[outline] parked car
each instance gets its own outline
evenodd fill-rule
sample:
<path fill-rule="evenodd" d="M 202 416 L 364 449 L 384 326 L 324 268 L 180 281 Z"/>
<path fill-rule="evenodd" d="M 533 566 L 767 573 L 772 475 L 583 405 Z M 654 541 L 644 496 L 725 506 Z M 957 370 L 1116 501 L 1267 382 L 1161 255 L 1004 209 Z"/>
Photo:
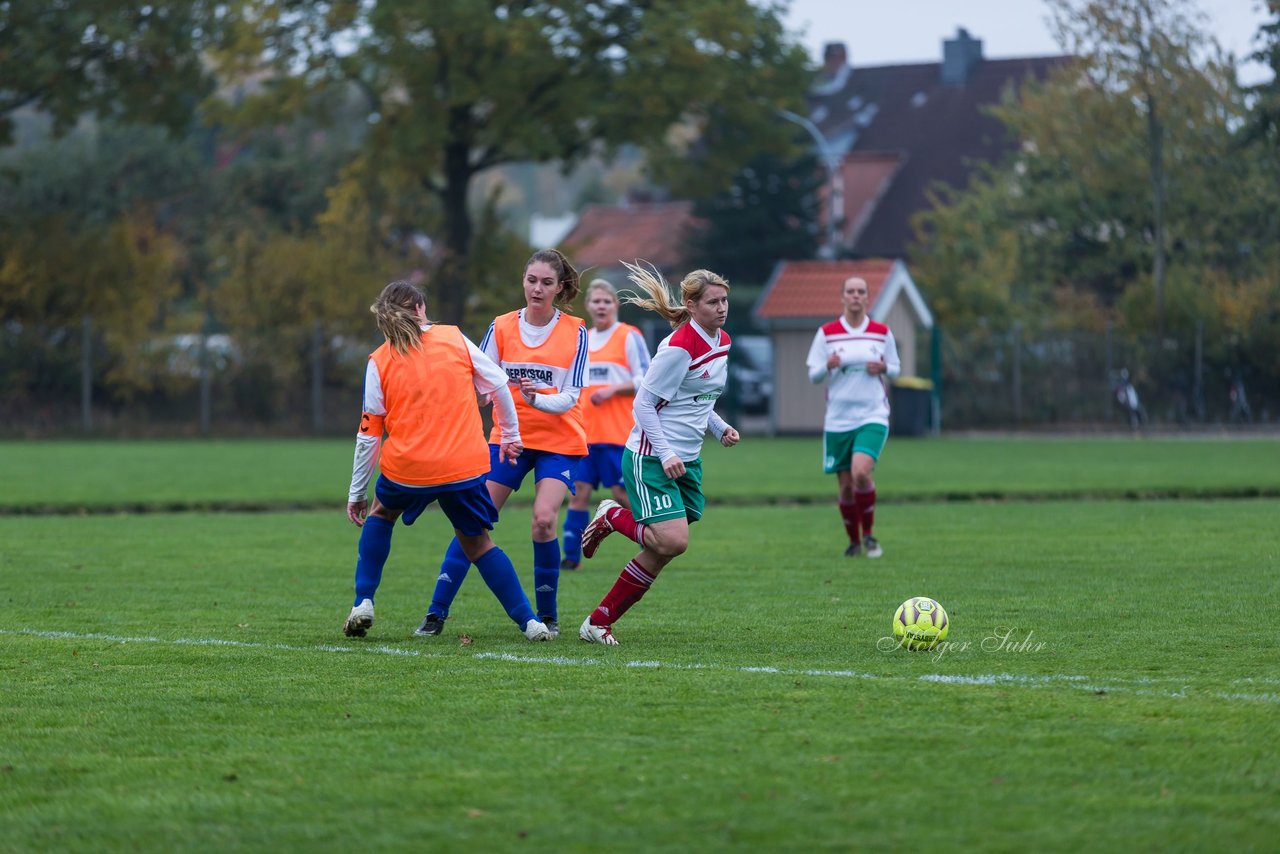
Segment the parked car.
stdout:
<path fill-rule="evenodd" d="M 740 408 L 744 413 L 756 415 L 768 413 L 773 390 L 773 371 L 772 340 L 766 336 L 756 335 L 741 335 L 733 338 L 729 359 L 731 380 L 734 384 Z"/>

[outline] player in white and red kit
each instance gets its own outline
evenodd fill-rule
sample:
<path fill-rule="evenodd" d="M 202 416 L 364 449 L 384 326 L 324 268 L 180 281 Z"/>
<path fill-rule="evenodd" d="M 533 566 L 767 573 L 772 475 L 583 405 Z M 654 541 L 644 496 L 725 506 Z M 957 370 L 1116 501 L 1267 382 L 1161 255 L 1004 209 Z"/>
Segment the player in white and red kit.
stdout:
<path fill-rule="evenodd" d="M 617 530 L 641 546 L 642 551 L 625 566 L 611 590 L 580 627 L 580 638 L 588 642 L 617 645 L 610 627 L 644 595 L 665 566 L 688 548 L 689 524 L 701 518 L 705 505 L 701 482 L 701 452 L 704 435 L 709 431 L 727 448 L 737 444 L 740 435 L 712 410 L 727 381 L 730 338 L 722 329 L 727 318 L 729 285 L 720 276 L 705 270 L 694 270 L 681 281 L 681 305 L 670 295 L 661 276 L 629 264 L 630 280 L 648 294 L 648 299 L 629 294 L 624 300 L 661 314 L 676 330 L 662 341 L 636 392 L 634 407 L 635 425 L 625 447 L 622 467 L 630 511 L 609 498 L 603 501 L 582 536 L 583 557 L 592 558 L 602 539 Z"/>
<path fill-rule="evenodd" d="M 899 376 L 900 363 L 894 337 L 888 327 L 868 317 L 869 293 L 865 279 L 852 276 L 842 284 L 843 315 L 821 327 L 815 335 L 806 363 L 811 383 L 828 382 L 824 428 L 824 471 L 839 476 L 839 507 L 849 541 L 845 555 L 852 557 L 863 553 L 872 558 L 882 556 L 882 548 L 872 533 L 876 495 L 873 470 L 887 440 L 890 408 L 887 380 Z"/>

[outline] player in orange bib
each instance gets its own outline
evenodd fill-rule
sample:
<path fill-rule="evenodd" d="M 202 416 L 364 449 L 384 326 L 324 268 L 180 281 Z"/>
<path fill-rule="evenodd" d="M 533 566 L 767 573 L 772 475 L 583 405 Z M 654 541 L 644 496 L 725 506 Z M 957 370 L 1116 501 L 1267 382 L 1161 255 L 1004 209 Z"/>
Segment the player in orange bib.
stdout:
<path fill-rule="evenodd" d="M 525 451 L 517 460 L 502 460 L 497 427 L 490 439 L 490 466 L 486 484 L 495 505 L 500 509 L 530 471 L 534 471 L 535 485 L 532 520 L 533 569 L 537 617 L 558 637 L 557 597 L 560 557 L 556 526 L 559 508 L 573 485 L 573 470 L 587 449 L 579 396 L 588 375 L 588 336 L 583 321 L 565 312 L 579 292 L 579 274 L 557 249 L 537 251 L 526 264 L 523 279 L 525 308 L 495 318 L 481 344 L 481 349 L 504 369 L 513 388 L 519 392 L 515 399 Z M 430 606 L 417 635 L 438 636 L 471 562 L 456 540 L 446 552 Z"/>
<path fill-rule="evenodd" d="M 522 449 L 515 405 L 502 370 L 453 327 L 433 323 L 427 319 L 423 294 L 408 281 L 388 284 L 371 308 L 387 341 L 370 355 L 366 368 L 362 419 L 357 438 L 347 509 L 349 520 L 361 529 L 355 578 L 355 603 L 342 629 L 347 636 L 364 637 L 374 622 L 374 599 L 389 552 L 396 519 L 410 526 L 431 503 L 438 503 L 455 530 L 454 542 L 481 573 L 510 616 L 531 640 L 550 640 L 551 632 L 535 615 L 509 558 L 489 537 L 498 512 L 484 483 L 490 457 L 475 399 L 476 392 L 494 397 L 498 436 L 497 456 L 504 464 L 519 459 Z M 375 467 L 381 466 L 372 507 L 367 500 L 367 488 Z"/>
<path fill-rule="evenodd" d="M 632 408 L 636 385 L 649 367 L 649 353 L 642 334 L 636 327 L 618 321 L 619 300 L 614 285 L 603 279 L 595 279 L 587 286 L 585 305 L 593 324 L 588 337 L 590 356 L 589 386 L 582 404 L 589 452 L 578 464 L 574 476 L 575 486 L 564 521 L 562 570 L 577 570 L 581 561 L 581 535 L 590 519 L 589 508 L 593 488 L 610 488 L 616 501 L 629 508 L 621 467 L 624 446 L 635 423 Z"/>

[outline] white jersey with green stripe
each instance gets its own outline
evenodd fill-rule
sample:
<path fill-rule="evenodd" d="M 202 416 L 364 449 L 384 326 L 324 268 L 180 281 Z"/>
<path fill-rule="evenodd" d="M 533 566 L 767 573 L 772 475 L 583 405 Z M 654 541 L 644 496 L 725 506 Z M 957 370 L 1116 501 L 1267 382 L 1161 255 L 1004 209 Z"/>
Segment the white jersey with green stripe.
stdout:
<path fill-rule="evenodd" d="M 640 385 L 662 401 L 656 406 L 662 437 L 649 436 L 638 421 L 627 442 L 627 447 L 640 455 L 658 455 L 654 448 L 665 446 L 682 460 L 688 462 L 699 458 L 710 415 L 727 382 L 730 336 L 721 329 L 714 336 L 709 335 L 694 322 L 682 325 L 661 342 Z"/>

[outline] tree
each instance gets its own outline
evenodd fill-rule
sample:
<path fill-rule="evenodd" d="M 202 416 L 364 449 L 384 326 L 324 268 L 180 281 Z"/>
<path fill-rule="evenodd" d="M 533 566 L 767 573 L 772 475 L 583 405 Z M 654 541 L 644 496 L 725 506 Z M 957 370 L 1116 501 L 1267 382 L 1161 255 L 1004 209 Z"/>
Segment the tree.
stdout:
<path fill-rule="evenodd" d="M 200 53 L 215 31 L 218 5 L 212 0 L 168 0 L 151 4 L 117 0 L 100 0 L 90 3 L 67 0 L 0 0 L 0 129 L 0 144 L 9 142 L 14 112 L 26 106 L 51 114 L 56 134 L 61 135 L 86 114 L 184 129 L 212 85 Z"/>
<path fill-rule="evenodd" d="M 7 331 L 20 337 L 32 366 L 68 359 L 64 340 L 88 316 L 106 343 L 107 377 L 123 395 L 148 383 L 138 343 L 161 318 L 177 293 L 186 253 L 172 226 L 186 200 L 199 196 L 198 160 L 191 146 L 174 145 L 159 129 L 106 127 L 70 136 L 44 147 L 6 151 L 0 158 L 0 315 L 9 322 Z M 31 388 L 43 385 L 38 377 L 32 377 Z"/>
<path fill-rule="evenodd" d="M 1157 333 L 1165 328 L 1167 280 L 1173 270 L 1182 281 L 1191 281 L 1204 266 L 1241 264 L 1236 248 L 1251 228 L 1233 208 L 1232 195 L 1246 192 L 1250 165 L 1231 155 L 1234 131 L 1244 119 L 1244 104 L 1234 85 L 1233 71 L 1202 33 L 1179 30 L 1190 18 L 1147 40 L 1158 46 L 1144 54 L 1126 28 L 1124 10 L 1164 20 L 1182 6 L 1181 0 L 1159 5 L 1153 0 L 1125 0 L 1071 9 L 1073 30 L 1061 34 L 1065 45 L 1084 51 L 1077 61 L 1054 72 L 1046 82 L 1027 81 L 993 110 L 1022 146 L 974 186 L 972 197 L 956 196 L 972 223 L 956 222 L 950 234 L 997 241 L 991 246 L 1008 246 L 1009 235 L 1016 235 L 1017 260 L 1010 285 L 1045 293 L 1065 286 L 1111 306 L 1141 283 L 1149 283 L 1151 316 Z M 925 245 L 950 252 L 928 234 L 933 221 L 928 215 L 921 220 Z"/>
<path fill-rule="evenodd" d="M 1254 100 L 1247 139 L 1261 141 L 1280 152 L 1280 0 L 1267 0 L 1267 8 L 1273 19 L 1263 24 L 1255 38 L 1259 43 L 1258 49 L 1251 55 L 1252 59 L 1268 66 L 1272 74 L 1271 80 L 1251 86 L 1249 90 Z"/>
<path fill-rule="evenodd" d="M 720 272 L 731 280 L 762 284 L 778 259 L 805 259 L 813 257 L 818 244 L 817 222 L 820 203 L 818 189 L 823 180 L 823 173 L 816 158 L 809 152 L 787 160 L 768 153 L 758 156 L 736 175 L 730 189 L 695 203 L 695 214 L 704 224 L 692 236 L 690 252 L 698 264 Z"/>
<path fill-rule="evenodd" d="M 1077 60 L 1053 73 L 1045 82 L 1026 81 L 993 110 L 1021 145 L 1003 161 L 983 171 L 963 190 L 939 194 L 932 209 L 917 220 L 918 244 L 912 248 L 913 273 L 928 292 L 939 323 L 982 344 L 984 336 L 1025 334 L 1041 354 L 1076 330 L 1084 349 L 1104 322 L 1112 322 L 1113 342 L 1142 351 L 1142 366 L 1162 390 L 1186 382 L 1196 358 L 1221 366 L 1247 363 L 1280 380 L 1274 357 L 1280 258 L 1276 240 L 1280 194 L 1275 149 L 1245 131 L 1255 124 L 1233 68 L 1206 35 L 1173 27 L 1147 41 L 1156 45 L 1144 57 L 1140 39 L 1111 16 L 1126 9 L 1162 20 L 1186 4 L 1119 0 L 1078 6 Z"/>
<path fill-rule="evenodd" d="M 1165 319 L 1165 285 L 1167 266 L 1168 141 L 1171 123 L 1185 121 L 1184 110 L 1202 97 L 1202 91 L 1187 92 L 1182 84 L 1197 77 L 1180 72 L 1195 66 L 1194 60 L 1203 45 L 1203 14 L 1188 0 L 1051 0 L 1058 40 L 1069 53 L 1087 58 L 1083 70 L 1092 84 L 1132 101 L 1142 119 L 1144 142 L 1142 151 L 1148 187 L 1146 196 L 1151 206 L 1151 242 L 1152 274 L 1157 330 L 1163 334 Z M 1223 66 L 1220 49 L 1210 61 Z"/>
<path fill-rule="evenodd" d="M 702 187 L 722 186 L 749 158 L 748 150 L 781 150 L 787 136 L 771 119 L 774 107 L 793 106 L 806 83 L 805 52 L 788 40 L 776 6 L 737 0 L 623 2 L 619 0 L 529 0 L 480 3 L 469 0 L 355 2 L 351 0 L 247 0 L 228 30 L 234 35 L 225 55 L 248 67 L 266 62 L 275 73 L 245 114 L 252 119 L 278 114 L 280 107 L 305 108 L 310 92 L 334 85 L 355 85 L 368 98 L 372 125 L 368 143 L 370 162 L 397 172 L 439 200 L 442 216 L 442 261 L 435 277 L 435 305 L 442 320 L 460 323 L 476 284 L 472 186 L 476 176 L 503 163 L 559 161 L 567 167 L 589 154 L 631 141 L 654 152 L 654 170 L 671 178 L 694 175 Z M 701 157 L 696 171 L 684 161 L 690 154 Z"/>

